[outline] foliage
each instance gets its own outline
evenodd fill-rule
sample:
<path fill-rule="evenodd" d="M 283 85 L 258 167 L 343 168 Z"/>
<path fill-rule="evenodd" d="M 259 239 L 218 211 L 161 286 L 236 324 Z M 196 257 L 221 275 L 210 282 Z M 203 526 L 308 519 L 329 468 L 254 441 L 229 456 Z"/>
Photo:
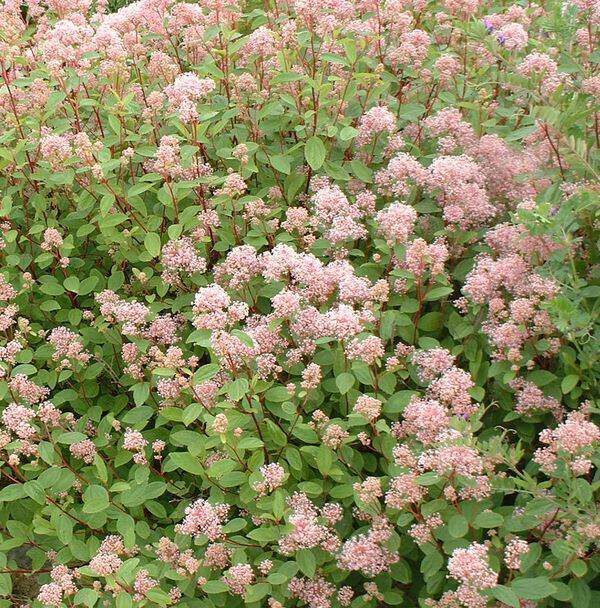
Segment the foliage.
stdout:
<path fill-rule="evenodd" d="M 4 2 L 1 6 L 0 166 L 2 239 L 0 277 L 0 474 L 0 606 L 179 606 L 191 608 L 304 606 L 557 607 L 591 608 L 600 602 L 599 429 L 597 396 L 599 95 L 598 4 L 584 0 L 538 4 L 464 1 L 387 0 L 230 4 L 216 0 L 190 4 L 161 0 L 141 0 L 110 14 L 86 1 Z M 24 589 L 23 574 L 37 587 Z"/>

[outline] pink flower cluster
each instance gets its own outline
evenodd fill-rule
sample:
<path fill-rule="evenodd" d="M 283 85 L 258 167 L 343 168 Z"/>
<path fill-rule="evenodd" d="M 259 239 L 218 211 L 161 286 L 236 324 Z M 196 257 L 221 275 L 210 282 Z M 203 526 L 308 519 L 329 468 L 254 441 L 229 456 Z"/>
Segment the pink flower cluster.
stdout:
<path fill-rule="evenodd" d="M 373 577 L 380 573 L 388 571 L 392 565 L 398 561 L 399 557 L 396 553 L 386 548 L 385 544 L 389 539 L 392 533 L 392 529 L 388 521 L 384 518 L 376 518 L 367 534 L 359 534 L 344 542 L 338 557 L 338 567 L 344 570 L 359 571 L 367 577 Z"/>
<path fill-rule="evenodd" d="M 65 327 L 57 327 L 51 331 L 48 337 L 48 341 L 54 348 L 53 360 L 57 361 L 60 367 L 69 367 L 75 362 L 85 364 L 90 360 L 91 356 L 84 348 L 81 338 L 72 331 Z"/>
<path fill-rule="evenodd" d="M 205 535 L 209 540 L 213 541 L 219 538 L 222 534 L 222 527 L 226 520 L 229 509 L 229 505 L 221 503 L 213 505 L 203 499 L 199 499 L 186 508 L 185 512 L 185 516 L 181 524 L 178 524 L 177 529 L 179 533 L 191 536 Z"/>
<path fill-rule="evenodd" d="M 365 145 L 370 143 L 379 136 L 384 133 L 391 134 L 395 132 L 397 128 L 397 123 L 396 118 L 389 108 L 381 106 L 375 106 L 363 114 L 359 120 L 358 129 L 357 142 L 361 145 Z"/>
<path fill-rule="evenodd" d="M 253 583 L 255 579 L 255 575 L 250 564 L 242 563 L 231 567 L 223 578 L 223 580 L 227 585 L 231 593 L 235 595 L 244 595 L 247 587 Z"/>
<path fill-rule="evenodd" d="M 558 425 L 554 430 L 546 429 L 540 433 L 539 440 L 548 447 L 539 448 L 534 455 L 534 459 L 544 471 L 551 475 L 556 472 L 559 460 L 564 460 L 570 468 L 574 475 L 586 475 L 592 468 L 593 464 L 589 457 L 600 442 L 600 427 L 589 419 L 588 407 L 585 403 L 580 409 L 569 413 L 565 421 Z"/>
<path fill-rule="evenodd" d="M 498 574 L 489 567 L 488 558 L 489 546 L 475 542 L 465 549 L 456 549 L 448 561 L 448 573 L 461 584 L 456 592 L 456 597 L 461 603 L 469 608 L 475 608 L 487 605 L 487 600 L 478 591 L 495 587 L 498 582 Z"/>
<path fill-rule="evenodd" d="M 285 470 L 279 463 L 270 463 L 260 467 L 260 472 L 262 476 L 262 480 L 258 482 L 254 485 L 254 489 L 260 494 L 263 495 L 271 492 L 282 485 L 285 478 Z"/>
<path fill-rule="evenodd" d="M 329 552 L 335 551 L 339 546 L 339 539 L 331 527 L 337 521 L 338 515 L 331 517 L 332 512 L 330 508 L 325 505 L 320 512 L 324 519 L 323 523 L 319 523 L 319 512 L 317 508 L 305 494 L 295 493 L 287 500 L 292 512 L 288 519 L 293 528 L 292 532 L 280 538 L 278 542 L 280 551 L 284 554 L 291 554 L 300 549 L 307 549 L 315 547 L 320 547 Z"/>
<path fill-rule="evenodd" d="M 50 574 L 52 582 L 42 585 L 38 591 L 37 600 L 43 605 L 58 608 L 62 605 L 63 600 L 73 595 L 78 591 L 74 581 L 75 573 L 63 565 L 58 565 L 53 568 Z"/>
<path fill-rule="evenodd" d="M 172 84 L 165 88 L 164 92 L 170 105 L 178 114 L 180 119 L 186 123 L 195 122 L 200 118 L 195 104 L 215 89 L 215 81 L 209 78 L 201 79 L 192 72 L 187 72 L 177 76 Z"/>

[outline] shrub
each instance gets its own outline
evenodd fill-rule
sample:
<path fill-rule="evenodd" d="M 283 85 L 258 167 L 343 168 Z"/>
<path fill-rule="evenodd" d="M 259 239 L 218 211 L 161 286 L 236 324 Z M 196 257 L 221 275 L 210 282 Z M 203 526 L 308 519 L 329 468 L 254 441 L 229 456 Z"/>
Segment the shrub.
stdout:
<path fill-rule="evenodd" d="M 3 231 L 0 277 L 1 521 L 0 606 L 267 606 L 352 607 L 390 605 L 454 608 L 565 606 L 589 608 L 598 604 L 600 521 L 598 511 L 600 427 L 596 424 L 598 261 L 596 248 L 598 197 L 598 4 L 581 0 L 524 5 L 457 0 L 347 1 L 230 4 L 216 0 L 195 4 L 142 0 L 106 15 L 104 2 L 5 2 L 1 3 L 1 215 Z"/>

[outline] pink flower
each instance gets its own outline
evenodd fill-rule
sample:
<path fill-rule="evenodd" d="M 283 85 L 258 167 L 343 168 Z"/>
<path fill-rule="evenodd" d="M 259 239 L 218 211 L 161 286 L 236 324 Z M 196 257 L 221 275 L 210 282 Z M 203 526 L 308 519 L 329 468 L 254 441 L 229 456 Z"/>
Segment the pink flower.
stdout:
<path fill-rule="evenodd" d="M 35 412 L 31 409 L 15 403 L 11 403 L 2 411 L 2 420 L 6 427 L 22 439 L 29 439 L 35 434 L 36 430 L 29 422 L 35 417 Z"/>
<path fill-rule="evenodd" d="M 484 186 L 485 178 L 480 168 L 473 159 L 465 155 L 458 156 L 441 156 L 436 158 L 429 167 L 429 187 L 433 193 L 440 192 L 438 199 L 444 210 L 444 217 L 450 225 L 454 224 L 464 229 L 480 226 L 496 215 L 497 210 L 491 203 Z"/>
<path fill-rule="evenodd" d="M 57 229 L 53 228 L 47 228 L 44 232 L 43 237 L 43 241 L 40 246 L 43 249 L 48 251 L 54 248 L 59 249 L 63 244 L 63 239 L 60 233 Z"/>
<path fill-rule="evenodd" d="M 404 419 L 402 424 L 394 427 L 394 434 L 399 437 L 406 435 L 413 435 L 424 444 L 430 444 L 436 441 L 441 434 L 449 428 L 451 419 L 447 408 L 440 404 L 438 401 L 413 397 L 402 414 Z"/>
<path fill-rule="evenodd" d="M 65 164 L 70 159 L 73 154 L 72 146 L 68 137 L 63 135 L 53 135 L 49 134 L 44 136 L 40 140 L 40 152 L 44 160 L 48 161 L 56 169 Z"/>
<path fill-rule="evenodd" d="M 419 373 L 419 378 L 424 382 L 428 382 L 450 369 L 453 366 L 455 359 L 447 349 L 441 348 L 435 348 L 427 350 L 415 352 L 412 356 L 412 362 L 418 367 Z"/>
<path fill-rule="evenodd" d="M 58 327 L 53 329 L 48 337 L 48 342 L 54 347 L 55 351 L 52 356 L 53 360 L 58 361 L 62 367 L 69 367 L 72 361 L 77 361 L 86 364 L 92 356 L 84 349 L 81 337 L 65 327 Z"/>
<path fill-rule="evenodd" d="M 330 583 L 320 576 L 313 579 L 301 578 L 293 577 L 288 584 L 288 589 L 292 597 L 299 599 L 311 608 L 331 608 L 331 598 L 335 592 L 335 586 Z"/>
<path fill-rule="evenodd" d="M 497 38 L 502 45 L 509 50 L 521 50 L 526 47 L 529 38 L 527 33 L 521 24 L 512 22 L 500 28 L 497 32 Z"/>
<path fill-rule="evenodd" d="M 87 464 L 92 464 L 94 461 L 97 452 L 96 447 L 91 440 L 87 439 L 70 445 L 69 450 L 74 457 L 83 460 Z"/>
<path fill-rule="evenodd" d="M 390 481 L 390 486 L 385 496 L 385 501 L 388 507 L 396 509 L 404 509 L 407 505 L 420 502 L 427 494 L 426 488 L 417 484 L 417 475 L 414 473 L 410 473 L 394 477 Z"/>
<path fill-rule="evenodd" d="M 395 63 L 410 64 L 419 68 L 427 56 L 429 47 L 431 43 L 430 36 L 424 30 L 417 29 L 402 33 L 400 37 L 400 44 L 391 54 L 391 58 Z"/>
<path fill-rule="evenodd" d="M 212 425 L 212 429 L 218 434 L 223 434 L 227 432 L 228 426 L 228 420 L 226 415 L 222 413 L 218 413 L 215 418 Z"/>
<path fill-rule="evenodd" d="M 393 203 L 392 205 L 378 212 L 375 218 L 379 232 L 391 243 L 404 243 L 412 233 L 414 229 L 414 225 L 417 218 L 417 213 L 412 207 L 399 203 Z"/>
<path fill-rule="evenodd" d="M 271 492 L 282 485 L 285 477 L 285 470 L 279 463 L 270 463 L 260 467 L 260 472 L 263 478 L 264 479 L 254 485 L 254 489 L 262 495 Z"/>
<path fill-rule="evenodd" d="M 386 169 L 380 170 L 375 176 L 375 181 L 381 193 L 397 196 L 407 196 L 410 192 L 410 182 L 420 185 L 425 183 L 427 179 L 427 171 L 415 158 L 408 154 L 401 152 L 391 159 Z"/>
<path fill-rule="evenodd" d="M 326 428 L 322 438 L 323 439 L 323 443 L 334 450 L 341 446 L 345 440 L 349 437 L 349 433 L 336 424 L 330 424 Z"/>
<path fill-rule="evenodd" d="M 317 509 L 305 494 L 296 493 L 287 501 L 293 512 L 289 518 L 289 522 L 293 527 L 293 531 L 279 539 L 279 549 L 285 556 L 301 549 L 306 549 L 319 546 L 324 549 L 336 547 L 340 544 L 338 538 L 327 525 L 319 523 Z M 324 515 L 331 526 L 333 519 Z"/>
<path fill-rule="evenodd" d="M 518 570 L 521 566 L 521 555 L 528 553 L 529 549 L 529 545 L 527 541 L 520 539 L 513 539 L 505 546 L 504 560 L 507 567 L 511 569 Z"/>
<path fill-rule="evenodd" d="M 127 428 L 124 435 L 123 448 L 130 451 L 142 451 L 148 444 L 148 442 L 139 431 L 134 430 L 130 428 Z"/>
<path fill-rule="evenodd" d="M 37 601 L 38 601 L 45 606 L 49 606 L 59 608 L 62 604 L 63 593 L 61 587 L 55 583 L 49 583 L 41 586 L 37 596 Z"/>
<path fill-rule="evenodd" d="M 30 404 L 35 404 L 41 401 L 49 394 L 50 390 L 45 387 L 41 387 L 29 380 L 27 378 L 24 374 L 16 374 L 10 381 L 9 385 L 12 392 Z"/>
<path fill-rule="evenodd" d="M 162 253 L 161 262 L 164 268 L 163 279 L 168 283 L 172 283 L 176 282 L 177 273 L 184 272 L 191 274 L 197 272 L 204 272 L 206 269 L 206 261 L 198 253 L 192 240 L 188 237 L 184 237 L 173 241 L 169 241 L 163 248 Z"/>
<path fill-rule="evenodd" d="M 170 105 L 177 111 L 182 122 L 193 122 L 197 121 L 199 117 L 196 107 L 196 102 L 204 97 L 215 89 L 215 82 L 209 78 L 201 79 L 193 73 L 188 72 L 178 75 L 173 84 L 166 87 L 164 91 Z"/>
<path fill-rule="evenodd" d="M 384 347 L 381 338 L 374 336 L 368 336 L 362 340 L 355 338 L 349 342 L 345 350 L 345 353 L 348 358 L 352 360 L 362 360 L 368 365 L 372 365 L 379 359 L 383 358 L 384 354 Z"/>
<path fill-rule="evenodd" d="M 309 390 L 314 389 L 318 387 L 321 381 L 322 377 L 321 367 L 315 363 L 311 363 L 302 371 L 302 386 L 305 390 Z"/>
<path fill-rule="evenodd" d="M 456 367 L 451 367 L 429 385 L 429 394 L 441 403 L 451 407 L 454 413 L 459 416 L 468 417 L 474 414 L 478 409 L 477 405 L 472 403 L 472 398 L 469 392 L 475 385 L 470 375 L 466 372 Z"/>
<path fill-rule="evenodd" d="M 600 427 L 587 419 L 586 407 L 582 406 L 581 410 L 570 412 L 565 421 L 557 426 L 554 430 L 546 429 L 540 433 L 539 440 L 548 446 L 538 449 L 534 455 L 534 459 L 546 473 L 551 474 L 555 471 L 559 458 L 563 458 L 570 462 L 572 472 L 576 475 L 587 474 L 593 465 L 589 457 L 600 442 Z"/>
<path fill-rule="evenodd" d="M 231 567 L 223 578 L 222 580 L 228 585 L 230 592 L 236 595 L 244 595 L 246 588 L 254 582 L 255 576 L 250 564 L 243 563 Z"/>
<path fill-rule="evenodd" d="M 362 115 L 358 124 L 358 134 L 355 141 L 360 145 L 365 145 L 371 142 L 378 136 L 384 133 L 391 134 L 396 130 L 396 118 L 392 112 L 385 106 L 375 106 Z"/>
<path fill-rule="evenodd" d="M 448 562 L 448 569 L 450 576 L 462 584 L 475 590 L 480 590 L 496 586 L 498 581 L 498 574 L 491 569 L 488 563 L 488 548 L 485 544 L 473 543 L 467 548 L 454 550 Z"/>
<path fill-rule="evenodd" d="M 370 476 L 365 479 L 362 483 L 355 483 L 353 486 L 354 491 L 356 492 L 362 502 L 367 503 L 376 502 L 383 494 L 381 485 L 381 481 L 379 478 Z"/>
<path fill-rule="evenodd" d="M 108 576 L 116 572 L 122 566 L 122 561 L 118 556 L 113 553 L 100 552 L 95 556 L 93 557 L 89 564 L 90 569 L 100 576 Z"/>
<path fill-rule="evenodd" d="M 158 586 L 158 582 L 150 577 L 148 570 L 144 569 L 140 569 L 137 574 L 133 586 L 135 591 L 134 600 L 138 602 L 142 601 L 148 592 L 152 589 Z"/>
<path fill-rule="evenodd" d="M 378 399 L 365 395 L 360 395 L 354 407 L 354 411 L 362 416 L 372 423 L 380 416 L 382 406 L 382 402 Z"/>
<path fill-rule="evenodd" d="M 212 543 L 207 546 L 204 555 L 204 560 L 203 564 L 205 567 L 222 569 L 228 566 L 231 558 L 232 550 L 222 543 Z"/>
<path fill-rule="evenodd" d="M 344 570 L 355 571 L 360 571 L 364 576 L 373 577 L 380 573 L 389 571 L 391 565 L 397 562 L 399 558 L 397 554 L 382 546 L 391 534 L 391 529 L 385 521 L 375 522 L 368 534 L 359 534 L 344 543 L 338 558 L 338 567 Z"/>
<path fill-rule="evenodd" d="M 269 56 L 275 53 L 277 49 L 273 32 L 265 26 L 260 26 L 251 33 L 244 46 L 244 50 L 249 54 L 256 54 L 264 58 Z"/>
<path fill-rule="evenodd" d="M 219 538 L 222 534 L 222 526 L 226 519 L 229 505 L 221 503 L 213 505 L 203 499 L 199 499 L 186 508 L 183 522 L 177 526 L 177 531 L 182 534 L 194 536 L 204 535 L 213 541 Z"/>

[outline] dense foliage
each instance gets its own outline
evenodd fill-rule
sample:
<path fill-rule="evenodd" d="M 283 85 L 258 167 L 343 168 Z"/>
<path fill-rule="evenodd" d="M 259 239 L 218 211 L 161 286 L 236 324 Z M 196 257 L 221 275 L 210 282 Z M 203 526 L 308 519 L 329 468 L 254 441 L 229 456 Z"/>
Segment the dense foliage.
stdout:
<path fill-rule="evenodd" d="M 600 5 L 597 0 L 513 4 L 478 0 L 311 0 L 253 2 L 142 0 L 109 14 L 104 3 L 81 0 L 3 0 L 0 4 L 0 219 L 3 231 L 0 253 L 0 606 L 82 606 L 283 607 L 412 606 L 448 608 L 563 606 L 590 608 L 600 605 L 600 431 L 597 406 L 598 228 Z"/>

